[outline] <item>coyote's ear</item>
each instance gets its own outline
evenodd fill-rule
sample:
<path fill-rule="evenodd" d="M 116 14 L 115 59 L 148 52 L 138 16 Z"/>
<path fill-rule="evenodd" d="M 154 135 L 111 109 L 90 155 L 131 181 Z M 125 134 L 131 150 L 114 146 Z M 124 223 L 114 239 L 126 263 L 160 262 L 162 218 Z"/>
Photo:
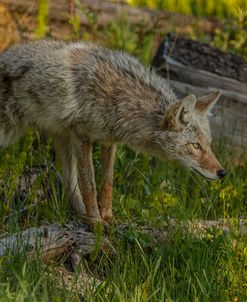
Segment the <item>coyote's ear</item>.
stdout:
<path fill-rule="evenodd" d="M 196 97 L 193 95 L 189 95 L 179 101 L 174 103 L 169 106 L 165 114 L 165 120 L 164 118 L 163 128 L 166 129 L 180 129 L 182 125 L 183 126 L 184 126 L 189 122 L 191 115 L 195 108 L 196 101 Z"/>
<path fill-rule="evenodd" d="M 219 90 L 220 91 L 216 91 L 208 95 L 204 96 L 201 97 L 197 99 L 196 106 L 195 106 L 197 111 L 202 115 L 206 115 L 206 114 L 210 113 L 210 112 L 212 108 L 221 96 L 222 92 Z"/>

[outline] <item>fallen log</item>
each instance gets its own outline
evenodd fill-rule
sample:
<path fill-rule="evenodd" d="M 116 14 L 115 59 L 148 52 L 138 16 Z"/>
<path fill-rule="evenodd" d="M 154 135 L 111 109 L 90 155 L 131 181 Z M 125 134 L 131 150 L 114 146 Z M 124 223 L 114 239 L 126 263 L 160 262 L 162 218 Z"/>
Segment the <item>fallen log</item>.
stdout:
<path fill-rule="evenodd" d="M 92 253 L 97 249 L 107 251 L 111 253 L 115 253 L 114 248 L 106 235 L 98 236 L 90 231 L 86 224 L 70 223 L 63 226 L 59 223 L 45 226 L 29 228 L 19 233 L 11 234 L 4 234 L 0 236 L 0 257 L 9 254 L 26 252 L 29 259 L 33 259 L 34 255 L 38 252 L 42 260 L 46 262 L 63 255 L 70 256 L 74 265 L 77 265 L 82 257 Z M 150 240 L 144 242 L 144 248 L 153 249 L 159 244 L 172 240 L 173 236 L 179 231 L 184 235 L 188 232 L 198 240 L 202 238 L 207 234 L 207 230 L 214 228 L 221 232 L 228 234 L 235 231 L 244 236 L 247 236 L 247 223 L 240 220 L 239 225 L 231 229 L 231 221 L 227 222 L 223 220 L 213 221 L 194 220 L 187 222 L 182 222 L 172 219 L 168 221 L 166 230 L 160 230 L 150 226 L 138 227 L 136 224 L 126 223 L 118 225 L 114 230 L 115 236 L 131 240 L 129 234 L 132 233 L 138 238 L 139 235 L 148 235 Z"/>
<path fill-rule="evenodd" d="M 11 253 L 15 252 L 21 253 L 27 251 L 29 258 L 33 258 L 36 251 L 39 252 L 45 262 L 66 253 L 70 255 L 73 250 L 75 250 L 84 256 L 93 252 L 95 248 L 96 242 L 95 234 L 89 231 L 88 230 L 88 226 L 84 225 L 69 224 L 64 226 L 57 224 L 30 228 L 19 233 L 11 234 L 5 234 L 0 237 L 0 257 L 4 256 L 7 253 Z M 109 243 L 105 236 L 102 239 L 102 247 Z"/>

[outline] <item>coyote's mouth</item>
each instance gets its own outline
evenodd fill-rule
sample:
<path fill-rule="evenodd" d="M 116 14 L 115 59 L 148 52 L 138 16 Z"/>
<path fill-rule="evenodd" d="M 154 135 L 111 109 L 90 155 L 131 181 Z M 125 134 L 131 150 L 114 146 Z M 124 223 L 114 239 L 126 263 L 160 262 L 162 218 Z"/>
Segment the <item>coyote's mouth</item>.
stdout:
<path fill-rule="evenodd" d="M 204 175 L 199 171 L 195 168 L 193 167 L 191 167 L 194 172 L 195 172 L 206 179 L 210 181 L 214 181 L 218 179 L 218 177 L 212 178 L 208 177 Z"/>

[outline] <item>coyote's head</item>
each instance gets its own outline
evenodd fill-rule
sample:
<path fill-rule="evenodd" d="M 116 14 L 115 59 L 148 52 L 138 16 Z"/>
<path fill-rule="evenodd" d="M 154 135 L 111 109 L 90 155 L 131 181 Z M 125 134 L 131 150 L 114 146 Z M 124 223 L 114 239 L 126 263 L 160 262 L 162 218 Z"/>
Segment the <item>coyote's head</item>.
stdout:
<path fill-rule="evenodd" d="M 211 149 L 211 144 L 212 140 L 208 120 L 208 115 L 211 109 L 222 93 L 218 91 L 198 99 L 194 95 L 190 95 L 177 102 L 171 104 L 166 111 L 162 124 L 163 131 L 166 136 L 164 149 L 168 150 L 168 156 L 177 160 L 178 160 L 201 175 L 210 180 L 215 180 L 224 176 L 226 173 L 217 159 Z"/>

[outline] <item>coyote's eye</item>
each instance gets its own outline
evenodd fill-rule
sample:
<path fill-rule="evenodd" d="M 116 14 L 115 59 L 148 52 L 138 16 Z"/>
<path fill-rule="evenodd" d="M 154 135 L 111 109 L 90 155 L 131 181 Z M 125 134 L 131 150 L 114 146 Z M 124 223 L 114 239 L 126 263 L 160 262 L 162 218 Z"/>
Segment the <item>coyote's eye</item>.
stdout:
<path fill-rule="evenodd" d="M 196 149 L 201 149 L 201 145 L 198 143 L 193 143 L 193 147 Z"/>

